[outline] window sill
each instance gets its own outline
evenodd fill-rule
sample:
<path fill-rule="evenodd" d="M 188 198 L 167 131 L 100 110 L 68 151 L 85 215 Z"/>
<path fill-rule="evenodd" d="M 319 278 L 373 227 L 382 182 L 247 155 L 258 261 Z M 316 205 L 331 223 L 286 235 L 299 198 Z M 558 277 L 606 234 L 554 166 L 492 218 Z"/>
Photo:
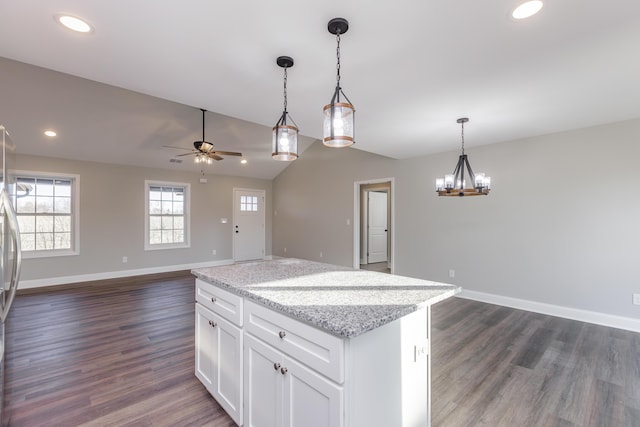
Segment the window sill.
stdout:
<path fill-rule="evenodd" d="M 181 249 L 190 248 L 189 244 L 161 244 L 157 245 L 145 245 L 144 251 L 148 251 L 163 250 L 177 249 Z"/>
<path fill-rule="evenodd" d="M 69 250 L 43 250 L 39 251 L 22 251 L 22 259 L 30 259 L 47 258 L 65 256 L 74 256 L 79 255 L 79 251 Z"/>

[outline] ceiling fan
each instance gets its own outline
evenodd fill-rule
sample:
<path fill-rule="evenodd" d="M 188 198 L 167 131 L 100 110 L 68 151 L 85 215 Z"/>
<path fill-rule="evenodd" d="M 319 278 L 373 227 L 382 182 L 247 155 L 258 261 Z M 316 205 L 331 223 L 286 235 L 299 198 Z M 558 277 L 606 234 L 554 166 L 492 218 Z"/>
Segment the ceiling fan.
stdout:
<path fill-rule="evenodd" d="M 208 110 L 202 109 L 202 140 L 196 141 L 193 144 L 195 149 L 187 149 L 182 147 L 166 146 L 163 147 L 174 148 L 185 150 L 189 150 L 189 153 L 181 154 L 174 156 L 177 157 L 192 155 L 196 156 L 194 159 L 195 163 L 204 163 L 211 164 L 213 160 L 219 161 L 224 159 L 220 156 L 242 156 L 242 153 L 238 152 L 215 150 L 213 144 L 205 140 L 205 112 Z"/>

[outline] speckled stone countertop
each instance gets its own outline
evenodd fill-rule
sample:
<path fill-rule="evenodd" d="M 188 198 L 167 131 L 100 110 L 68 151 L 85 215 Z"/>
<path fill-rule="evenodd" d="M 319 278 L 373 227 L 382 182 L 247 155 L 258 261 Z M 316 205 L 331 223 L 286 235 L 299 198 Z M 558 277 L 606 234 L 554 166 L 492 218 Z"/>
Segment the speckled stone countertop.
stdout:
<path fill-rule="evenodd" d="M 361 270 L 297 259 L 287 258 L 195 269 L 191 272 L 197 277 L 216 286 L 252 300 L 297 319 L 339 336 L 351 338 L 391 322 L 423 307 L 428 306 L 452 296 L 461 290 L 457 286 L 388 274 Z"/>

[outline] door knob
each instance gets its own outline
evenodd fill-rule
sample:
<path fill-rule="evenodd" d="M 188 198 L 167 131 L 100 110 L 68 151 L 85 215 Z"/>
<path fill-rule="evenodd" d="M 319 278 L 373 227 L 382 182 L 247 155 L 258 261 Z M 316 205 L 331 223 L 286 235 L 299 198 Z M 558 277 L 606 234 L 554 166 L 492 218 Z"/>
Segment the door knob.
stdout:
<path fill-rule="evenodd" d="M 285 375 L 288 371 L 289 370 L 285 367 L 281 367 L 283 368 L 280 368 L 280 371 L 282 375 Z"/>
<path fill-rule="evenodd" d="M 276 363 L 278 362 L 274 363 L 274 368 L 276 371 L 281 367 L 280 363 Z"/>

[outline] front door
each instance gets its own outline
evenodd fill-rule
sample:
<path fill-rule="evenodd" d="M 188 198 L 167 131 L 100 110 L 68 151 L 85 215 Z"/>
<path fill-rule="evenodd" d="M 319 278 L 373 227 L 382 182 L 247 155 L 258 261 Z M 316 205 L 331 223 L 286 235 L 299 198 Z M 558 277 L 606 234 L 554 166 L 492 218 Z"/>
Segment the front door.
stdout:
<path fill-rule="evenodd" d="M 234 189 L 234 223 L 233 227 L 234 261 L 242 261 L 263 259 L 265 251 L 265 190 Z"/>

